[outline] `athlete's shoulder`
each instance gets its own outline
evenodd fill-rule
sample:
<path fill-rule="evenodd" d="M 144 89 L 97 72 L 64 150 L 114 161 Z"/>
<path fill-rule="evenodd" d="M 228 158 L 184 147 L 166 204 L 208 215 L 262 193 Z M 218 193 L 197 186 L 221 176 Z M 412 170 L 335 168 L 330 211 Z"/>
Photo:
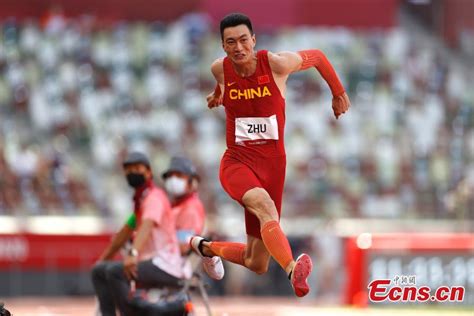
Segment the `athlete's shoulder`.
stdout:
<path fill-rule="evenodd" d="M 211 65 L 211 71 L 214 77 L 219 84 L 224 84 L 224 58 L 217 58 Z"/>
<path fill-rule="evenodd" d="M 217 74 L 218 73 L 223 72 L 224 57 L 214 60 L 213 63 L 211 65 L 211 70 L 213 74 Z"/>
<path fill-rule="evenodd" d="M 300 66 L 302 61 L 301 57 L 298 53 L 290 51 L 284 51 L 275 53 L 268 51 L 268 58 L 270 66 L 273 72 L 279 74 L 283 75 L 291 73 L 298 70 Z"/>

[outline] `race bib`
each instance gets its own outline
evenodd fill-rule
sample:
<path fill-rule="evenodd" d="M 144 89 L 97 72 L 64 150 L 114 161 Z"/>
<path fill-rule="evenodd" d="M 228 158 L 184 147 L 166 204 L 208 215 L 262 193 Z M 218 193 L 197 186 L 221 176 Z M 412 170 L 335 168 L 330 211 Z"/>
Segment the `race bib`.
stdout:
<path fill-rule="evenodd" d="M 236 118 L 235 123 L 235 143 L 246 141 L 253 140 L 279 140 L 278 129 L 278 125 L 276 115 L 271 115 L 273 116 L 263 118 L 261 117 L 244 117 Z"/>

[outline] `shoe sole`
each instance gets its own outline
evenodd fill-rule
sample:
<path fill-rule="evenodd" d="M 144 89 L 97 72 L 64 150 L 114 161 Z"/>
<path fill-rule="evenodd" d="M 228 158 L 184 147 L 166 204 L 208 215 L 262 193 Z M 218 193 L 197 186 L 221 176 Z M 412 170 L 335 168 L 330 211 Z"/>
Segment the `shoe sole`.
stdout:
<path fill-rule="evenodd" d="M 296 259 L 296 264 L 293 270 L 292 275 L 292 285 L 295 292 L 296 296 L 301 297 L 305 296 L 310 291 L 309 285 L 307 279 L 310 274 L 312 270 L 312 262 L 310 257 L 306 254 L 302 254 Z"/>

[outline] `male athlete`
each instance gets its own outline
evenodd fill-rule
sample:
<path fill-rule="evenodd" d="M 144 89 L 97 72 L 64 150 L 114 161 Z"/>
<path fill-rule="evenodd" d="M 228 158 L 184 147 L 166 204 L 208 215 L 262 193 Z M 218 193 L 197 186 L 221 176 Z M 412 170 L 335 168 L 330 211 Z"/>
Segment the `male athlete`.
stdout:
<path fill-rule="evenodd" d="M 247 244 L 211 241 L 196 236 L 192 238 L 191 245 L 196 252 L 203 257 L 219 256 L 234 263 L 242 265 L 259 274 L 267 272 L 270 256 L 272 256 L 286 272 L 296 295 L 300 297 L 305 296 L 309 291 L 307 279 L 312 269 L 312 262 L 307 254 L 300 255 L 295 261 L 286 236 L 281 229 L 279 224 L 286 165 L 286 157 L 284 145 L 285 101 L 286 79 L 292 73 L 315 67 L 328 84 L 333 95 L 332 106 L 336 118 L 347 111 L 350 105 L 349 99 L 332 66 L 323 53 L 318 50 L 308 50 L 293 52 L 272 53 L 264 50 L 254 51 L 256 41 L 251 22 L 246 15 L 233 13 L 225 17 L 220 24 L 222 47 L 228 56 L 217 60 L 210 66 L 217 83 L 215 91 L 207 96 L 208 107 L 213 108 L 223 103 L 226 113 L 226 133 L 227 149 L 220 164 L 220 180 L 225 191 L 245 208 L 245 218 L 247 237 Z"/>

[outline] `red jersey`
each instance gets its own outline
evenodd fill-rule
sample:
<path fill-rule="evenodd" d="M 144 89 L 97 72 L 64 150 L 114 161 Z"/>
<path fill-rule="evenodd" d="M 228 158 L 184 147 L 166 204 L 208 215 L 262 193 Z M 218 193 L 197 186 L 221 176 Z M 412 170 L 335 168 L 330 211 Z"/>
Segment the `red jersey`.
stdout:
<path fill-rule="evenodd" d="M 224 95 L 223 102 L 226 113 L 226 140 L 229 153 L 233 155 L 248 154 L 266 157 L 285 156 L 284 141 L 285 109 L 285 101 L 273 77 L 268 58 L 268 54 L 266 50 L 257 51 L 257 64 L 255 73 L 247 77 L 241 77 L 235 72 L 231 60 L 227 57 L 223 60 L 224 72 Z"/>

